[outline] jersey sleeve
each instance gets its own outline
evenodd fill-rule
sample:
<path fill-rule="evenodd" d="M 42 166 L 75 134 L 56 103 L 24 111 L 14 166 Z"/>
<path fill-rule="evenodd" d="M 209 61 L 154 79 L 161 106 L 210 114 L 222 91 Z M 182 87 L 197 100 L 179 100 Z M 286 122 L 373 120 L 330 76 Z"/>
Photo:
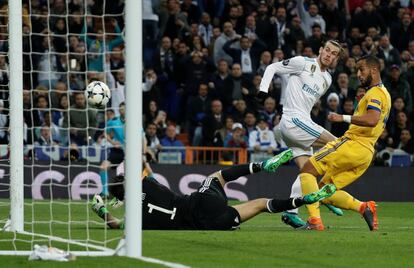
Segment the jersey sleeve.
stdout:
<path fill-rule="evenodd" d="M 367 96 L 367 110 L 375 110 L 381 112 L 383 105 L 384 99 L 383 94 L 376 89 L 376 90 Z"/>
<path fill-rule="evenodd" d="M 275 74 L 281 75 L 286 74 L 292 74 L 299 73 L 303 71 L 305 66 L 305 61 L 304 57 L 299 56 L 284 60 L 283 61 L 271 64 L 267 66 L 264 74 L 260 84 L 260 91 L 267 93 L 268 91 L 269 86 Z"/>

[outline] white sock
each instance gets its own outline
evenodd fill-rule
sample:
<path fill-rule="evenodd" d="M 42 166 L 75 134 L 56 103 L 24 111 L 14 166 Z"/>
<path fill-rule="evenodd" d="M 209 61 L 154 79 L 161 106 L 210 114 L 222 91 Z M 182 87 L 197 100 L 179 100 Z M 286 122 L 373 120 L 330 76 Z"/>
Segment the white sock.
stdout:
<path fill-rule="evenodd" d="M 293 198 L 302 197 L 302 191 L 300 179 L 300 176 L 298 175 L 292 186 L 291 190 L 291 194 L 290 197 Z M 286 212 L 294 213 L 298 214 L 298 208 L 293 209 Z"/>

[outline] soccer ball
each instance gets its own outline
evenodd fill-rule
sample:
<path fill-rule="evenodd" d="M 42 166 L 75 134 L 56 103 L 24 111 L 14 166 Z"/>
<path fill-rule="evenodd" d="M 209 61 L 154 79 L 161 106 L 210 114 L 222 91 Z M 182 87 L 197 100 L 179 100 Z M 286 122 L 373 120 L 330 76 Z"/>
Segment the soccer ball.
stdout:
<path fill-rule="evenodd" d="M 94 107 L 101 107 L 106 106 L 106 105 L 109 101 L 111 93 L 110 90 L 106 84 L 100 81 L 92 81 L 87 87 L 85 91 L 86 98 L 88 101 L 89 105 L 93 106 Z"/>

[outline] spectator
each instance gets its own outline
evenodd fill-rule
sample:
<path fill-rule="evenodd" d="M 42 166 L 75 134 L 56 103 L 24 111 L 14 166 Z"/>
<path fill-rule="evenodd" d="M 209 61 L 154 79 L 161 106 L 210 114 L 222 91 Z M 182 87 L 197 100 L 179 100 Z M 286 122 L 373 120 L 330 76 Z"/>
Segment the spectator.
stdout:
<path fill-rule="evenodd" d="M 356 44 L 361 44 L 363 40 L 363 34 L 361 34 L 360 28 L 359 28 L 355 26 L 353 27 L 352 27 L 350 32 L 346 41 L 348 47 L 351 47 Z"/>
<path fill-rule="evenodd" d="M 261 77 L 264 74 L 266 67 L 272 63 L 272 56 L 270 52 L 268 51 L 263 51 L 260 58 L 260 62 L 256 72 L 257 75 L 258 73 Z"/>
<path fill-rule="evenodd" d="M 287 47 L 286 48 L 286 44 L 285 35 L 289 33 L 289 29 L 287 28 L 286 11 L 285 7 L 281 6 L 280 6 L 276 8 L 276 15 L 273 19 L 272 21 L 274 25 L 276 36 L 277 42 L 276 48 L 281 49 L 285 51 Z M 275 48 L 271 47 L 272 50 L 276 49 Z"/>
<path fill-rule="evenodd" d="M 411 127 L 408 120 L 407 115 L 406 113 L 401 111 L 402 112 L 398 112 L 396 118 L 396 122 L 395 126 L 391 129 L 390 130 L 390 134 L 392 138 L 394 143 L 393 146 L 395 148 L 399 145 L 400 141 L 401 133 L 403 129 L 409 129 L 411 132 Z"/>
<path fill-rule="evenodd" d="M 248 146 L 248 139 L 246 135 L 244 135 L 245 129 L 244 131 L 243 127 L 241 123 L 234 123 L 232 127 L 232 131 L 230 135 L 227 136 L 224 142 L 224 147 L 233 148 L 247 148 Z"/>
<path fill-rule="evenodd" d="M 172 50 L 171 41 L 170 37 L 164 36 L 161 41 L 161 46 L 159 50 L 154 54 L 153 66 L 157 76 L 162 94 L 161 96 L 162 100 L 160 104 L 163 110 L 167 111 L 168 115 L 175 115 L 179 109 L 178 105 L 179 101 L 177 93 L 178 88 L 176 82 L 174 78 L 175 70 L 174 72 L 175 64 L 175 56 Z"/>
<path fill-rule="evenodd" d="M 402 17 L 401 19 L 396 26 L 392 27 L 390 31 L 390 36 L 391 42 L 394 47 L 400 51 L 402 51 L 408 48 L 408 45 L 409 41 L 414 40 L 414 24 L 411 17 L 409 13 L 405 13 Z"/>
<path fill-rule="evenodd" d="M 158 151 L 162 149 L 162 147 L 158 138 L 156 134 L 157 132 L 157 126 L 153 123 L 149 123 L 146 128 L 145 136 L 147 141 L 147 148 L 152 151 L 153 155 L 157 156 L 158 152 Z"/>
<path fill-rule="evenodd" d="M 198 27 L 198 34 L 202 39 L 204 43 L 205 46 L 209 46 L 213 38 L 213 26 L 211 25 L 211 21 L 210 16 L 208 13 L 204 12 L 201 16 L 201 22 L 199 26 Z"/>
<path fill-rule="evenodd" d="M 411 131 L 410 133 L 409 129 L 404 129 L 401 131 L 400 138 L 400 142 L 397 148 L 400 149 L 409 154 L 412 155 L 414 154 L 414 141 L 412 138 Z"/>
<path fill-rule="evenodd" d="M 377 53 L 377 48 L 372 37 L 367 35 L 368 36 L 365 36 L 364 40 L 361 45 L 362 50 L 363 54 L 368 55 L 376 55 Z"/>
<path fill-rule="evenodd" d="M 251 39 L 245 36 L 244 36 L 239 39 L 235 38 L 226 42 L 223 47 L 223 49 L 227 54 L 231 56 L 233 64 L 237 63 L 241 65 L 243 75 L 244 74 L 251 75 L 256 72 L 259 65 L 259 61 L 260 55 L 264 50 L 266 46 L 263 42 L 258 39 Z M 239 40 L 240 45 L 240 49 L 232 48 L 232 44 Z"/>
<path fill-rule="evenodd" d="M 243 8 L 240 4 L 236 5 L 230 5 L 230 6 L 227 18 L 224 18 L 228 21 L 233 25 L 233 27 L 237 33 L 241 34 L 244 26 L 244 24 L 245 22 L 243 18 L 243 12 L 242 8 Z"/>
<path fill-rule="evenodd" d="M 308 37 L 306 41 L 307 46 L 311 47 L 314 55 L 315 53 L 316 55 L 319 53 L 319 49 L 323 46 L 324 40 L 324 38 L 321 27 L 319 24 L 315 24 L 311 27 L 312 31 L 312 32 L 311 36 Z"/>
<path fill-rule="evenodd" d="M 88 62 L 88 71 L 96 71 L 100 72 L 104 71 L 104 58 L 108 52 L 112 52 L 113 48 L 118 46 L 123 43 L 123 39 L 120 28 L 116 19 L 112 18 L 111 20 L 111 24 L 114 29 L 114 33 L 110 35 L 104 34 L 103 29 L 98 29 L 96 25 L 90 25 L 85 24 L 81 33 L 84 37 L 84 41 L 87 45 L 87 50 L 89 53 L 87 58 Z M 90 26 L 95 27 L 92 31 L 95 35 L 91 35 L 87 28 Z M 115 38 L 109 40 L 109 36 L 115 36 Z M 93 36 L 94 38 L 90 37 Z"/>
<path fill-rule="evenodd" d="M 389 39 L 387 35 L 385 35 L 380 38 L 377 57 L 378 57 L 384 60 L 386 68 L 387 67 L 394 65 L 400 66 L 401 64 L 401 60 L 400 55 L 397 49 L 396 49 L 390 44 Z"/>
<path fill-rule="evenodd" d="M 297 3 L 298 13 L 302 22 L 302 28 L 304 29 L 305 37 L 310 37 L 312 33 L 312 26 L 316 24 L 320 25 L 322 33 L 325 34 L 326 26 L 325 20 L 324 20 L 322 16 L 318 14 L 319 10 L 318 6 L 312 2 L 309 6 L 309 8 L 307 12 L 305 9 L 304 4 L 304 0 L 298 0 Z"/>
<path fill-rule="evenodd" d="M 64 118 L 67 117 L 67 113 L 69 108 L 69 103 L 68 96 L 66 95 L 61 95 L 59 99 L 59 106 L 58 108 L 53 110 L 52 114 L 53 120 L 52 120 L 54 124 L 60 126 L 58 127 L 62 127 Z"/>
<path fill-rule="evenodd" d="M 61 138 L 60 129 L 57 125 L 53 123 L 51 113 L 48 111 L 47 110 L 44 114 L 44 122 L 42 126 L 42 127 L 46 126 L 49 128 L 53 142 L 54 142 L 57 144 L 59 144 L 61 142 Z M 37 133 L 38 138 L 40 136 L 39 134 L 41 133 Z"/>
<path fill-rule="evenodd" d="M 70 136 L 70 143 L 75 143 L 78 145 L 85 145 L 89 144 L 89 138 L 94 136 L 96 129 L 97 125 L 97 111 L 94 109 L 86 109 L 86 101 L 84 93 L 80 92 L 74 94 L 74 103 L 71 107 L 68 114 L 65 114 L 64 121 L 63 119 L 62 127 L 69 130 Z M 67 145 L 67 135 L 66 137 L 62 137 L 62 141 L 64 145 Z"/>
<path fill-rule="evenodd" d="M 392 108 L 391 108 L 389 116 L 387 123 L 387 127 L 388 129 L 392 129 L 395 127 L 396 121 L 396 117 L 399 111 L 400 112 L 406 112 L 404 100 L 401 96 L 398 96 L 393 99 L 393 101 Z"/>
<path fill-rule="evenodd" d="M 333 92 L 329 94 L 327 98 L 327 107 L 326 112 L 327 110 L 327 115 L 329 115 L 329 113 L 340 113 L 339 108 L 340 110 L 339 95 L 334 92 Z M 326 130 L 331 131 L 332 125 L 332 124 L 330 121 L 326 120 L 325 127 Z"/>
<path fill-rule="evenodd" d="M 285 29 L 285 45 L 286 47 L 285 52 L 288 57 L 289 57 L 293 56 L 297 54 L 297 50 L 298 44 L 303 43 L 305 40 L 305 33 L 301 26 L 301 20 L 299 16 L 294 16 L 290 22 L 287 29 Z"/>
<path fill-rule="evenodd" d="M 352 19 L 351 24 L 354 27 L 358 27 L 362 33 L 366 33 L 369 27 L 379 27 L 381 30 L 381 32 L 383 35 L 386 31 L 386 27 L 384 21 L 378 11 L 375 10 L 373 3 L 374 2 L 370 0 L 366 0 L 363 6 L 363 10 L 355 14 Z"/>
<path fill-rule="evenodd" d="M 123 51 L 121 47 L 118 46 L 113 48 L 111 53 L 110 54 L 110 70 L 113 71 L 117 71 L 124 68 L 124 64 L 125 66 Z M 153 52 L 152 52 L 148 54 L 150 55 L 146 55 L 146 57 L 152 57 L 149 59 L 152 59 Z"/>
<path fill-rule="evenodd" d="M 273 118 L 276 114 L 277 112 L 276 107 L 276 103 L 275 99 L 271 97 L 267 97 L 264 102 L 264 109 L 259 112 L 260 116 L 260 118 L 264 118 L 269 128 L 273 128 Z"/>
<path fill-rule="evenodd" d="M 42 126 L 40 132 L 40 136 L 35 142 L 35 146 L 49 146 L 56 145 L 57 143 L 53 141 L 51 134 L 50 128 L 47 126 Z"/>
<path fill-rule="evenodd" d="M 347 131 L 349 127 L 349 123 L 345 122 L 339 122 L 341 123 L 335 122 L 337 123 L 331 123 L 331 129 L 330 131 L 334 136 L 339 137 L 343 136 L 346 131 Z M 353 107 L 353 99 L 349 98 L 346 98 L 343 102 L 341 115 L 342 114 L 347 115 L 353 115 L 354 110 Z"/>
<path fill-rule="evenodd" d="M 224 121 L 223 106 L 221 101 L 219 100 L 213 100 L 211 103 L 211 110 L 204 119 L 202 123 L 202 145 L 205 146 L 214 146 L 214 135 L 216 131 L 224 126 Z"/>
<path fill-rule="evenodd" d="M 256 130 L 256 118 L 255 113 L 247 111 L 244 117 L 243 124 L 244 122 L 244 127 L 246 130 L 246 132 L 247 136 L 251 135 L 249 134 Z"/>
<path fill-rule="evenodd" d="M 227 60 L 228 64 L 232 64 L 232 57 L 225 52 L 223 48 L 224 45 L 229 41 L 240 37 L 234 30 L 231 22 L 225 22 L 223 25 L 223 31 L 221 35 L 220 35 L 215 42 L 214 47 L 214 61 L 217 66 L 218 62 L 222 59 Z"/>
<path fill-rule="evenodd" d="M 148 103 L 148 106 L 144 108 L 144 115 L 143 119 L 144 125 L 145 126 L 150 123 L 154 121 L 159 111 L 158 105 L 156 101 L 152 100 Z"/>
<path fill-rule="evenodd" d="M 344 12 L 340 12 L 342 11 L 338 8 L 338 4 L 337 1 L 333 0 L 326 0 L 324 4 L 321 9 L 320 13 L 326 23 L 326 27 L 327 29 L 331 29 L 335 28 L 339 31 L 339 36 L 343 37 L 343 33 L 346 27 L 346 18 Z M 337 39 L 339 38 L 334 38 Z"/>
<path fill-rule="evenodd" d="M 349 81 L 347 73 L 343 72 L 340 72 L 337 77 L 337 81 L 335 90 L 338 95 L 339 95 L 340 105 L 343 105 L 345 99 L 349 98 L 353 99 L 355 95 L 355 90 L 349 87 Z"/>
<path fill-rule="evenodd" d="M 352 90 L 356 91 L 357 88 L 359 84 L 359 80 L 358 80 L 356 72 L 357 72 L 356 67 L 356 62 L 355 58 L 349 57 L 348 58 L 345 63 L 344 71 L 348 74 L 349 86 Z"/>
<path fill-rule="evenodd" d="M 271 20 L 271 19 L 268 14 L 269 12 L 268 7 L 264 1 L 260 1 L 257 11 L 256 24 L 256 28 L 255 32 L 258 38 L 263 41 L 267 45 L 269 50 L 273 50 L 276 49 L 277 45 L 277 41 L 276 32 L 274 29 L 274 19 Z"/>
<path fill-rule="evenodd" d="M 32 55 L 34 64 L 34 70 L 39 70 L 37 80 L 38 78 L 38 84 L 46 87 L 47 88 L 54 88 L 57 81 L 58 81 L 57 66 L 57 57 L 55 53 L 55 49 L 52 41 L 50 40 L 52 36 L 44 36 L 41 42 L 41 47 L 37 49 L 35 47 L 33 51 L 39 53 Z M 36 44 L 33 45 L 36 46 Z"/>
<path fill-rule="evenodd" d="M 270 154 L 273 154 L 273 151 L 276 150 L 277 146 L 273 132 L 269 129 L 268 124 L 265 118 L 261 116 L 258 121 L 256 128 L 256 130 L 252 131 L 249 135 L 249 149 L 250 149 L 256 152 L 260 151 L 264 151 Z"/>
<path fill-rule="evenodd" d="M 191 56 L 185 64 L 184 71 L 185 77 L 185 81 L 183 98 L 183 102 L 186 104 L 189 96 L 196 96 L 199 88 L 199 85 L 208 81 L 209 75 L 215 68 L 213 63 L 206 57 L 204 57 L 202 52 L 198 51 L 192 51 Z"/>
<path fill-rule="evenodd" d="M 192 146 L 200 146 L 201 142 L 202 126 L 202 122 L 206 116 L 211 106 L 211 100 L 208 94 L 208 86 L 205 84 L 199 84 L 198 95 L 189 99 L 187 113 L 186 112 L 187 120 L 187 124 L 189 127 L 188 131 L 190 140 L 192 141 Z"/>
<path fill-rule="evenodd" d="M 243 76 L 242 72 L 241 65 L 235 62 L 232 67 L 231 73 L 231 77 L 225 80 L 224 88 L 225 90 L 224 94 L 222 95 L 223 99 L 223 104 L 226 108 L 228 113 L 239 99 L 243 99 L 248 103 L 255 94 L 249 90 L 251 87 L 251 81 L 248 76 Z"/>
<path fill-rule="evenodd" d="M 165 131 L 166 133 L 167 123 L 167 114 L 165 111 L 159 110 L 161 111 L 158 111 L 157 115 L 153 121 L 154 125 L 155 123 L 157 127 L 157 136 L 160 137 L 164 137 Z M 175 128 L 177 129 L 176 125 Z"/>
<path fill-rule="evenodd" d="M 198 6 L 191 0 L 183 0 L 181 5 L 181 9 L 184 14 L 186 14 L 188 23 L 198 22 L 200 19 L 200 12 Z"/>
<path fill-rule="evenodd" d="M 214 98 L 224 99 L 226 90 L 225 85 L 230 82 L 226 82 L 226 80 L 230 79 L 229 74 L 229 69 L 227 61 L 223 59 L 220 59 L 218 63 L 217 70 L 213 75 L 211 79 L 211 82 L 207 83 L 210 89 L 210 95 Z"/>
<path fill-rule="evenodd" d="M 245 114 L 246 114 L 247 110 L 247 106 L 245 100 L 241 99 L 238 99 L 234 107 L 235 108 L 232 115 L 234 120 L 234 121 L 239 123 L 243 122 Z"/>
<path fill-rule="evenodd" d="M 392 99 L 393 99 L 399 96 L 403 97 L 404 102 L 406 107 L 408 111 L 411 111 L 413 107 L 412 97 L 410 85 L 409 84 L 405 78 L 401 77 L 400 67 L 396 65 L 392 65 L 390 68 L 390 75 L 385 79 L 384 84 L 390 94 Z"/>
<path fill-rule="evenodd" d="M 161 98 L 161 94 L 160 89 L 158 86 L 157 80 L 158 78 L 156 74 L 153 69 L 150 68 L 145 70 L 144 80 L 143 85 L 143 105 L 144 107 L 148 107 L 150 101 L 154 99 L 157 103 L 159 102 Z"/>
<path fill-rule="evenodd" d="M 190 28 L 187 22 L 187 17 L 184 12 L 181 11 L 180 5 L 178 0 L 168 0 L 167 3 L 168 13 L 168 17 L 164 24 L 162 23 L 160 29 L 162 36 L 168 36 L 171 40 L 178 37 L 178 38 L 182 39 L 186 32 L 190 30 Z"/>
<path fill-rule="evenodd" d="M 325 110 L 323 108 L 320 100 L 318 100 L 312 108 L 311 113 L 311 119 L 317 124 L 321 126 L 325 126 L 327 120 L 327 114 Z"/>
<path fill-rule="evenodd" d="M 172 125 L 167 126 L 165 133 L 165 137 L 161 139 L 161 141 L 160 142 L 163 147 L 184 147 L 184 144 L 179 140 L 177 140 L 176 136 L 177 134 L 175 125 L 174 125 L 170 124 Z M 183 161 L 185 155 L 185 151 L 184 150 L 180 150 L 164 149 L 163 152 L 181 152 L 182 158 Z"/>
<path fill-rule="evenodd" d="M 375 146 L 375 149 L 377 152 L 381 152 L 383 150 L 388 149 L 386 150 L 391 150 L 393 145 L 393 140 L 391 136 L 389 134 L 387 128 L 384 128 L 384 129 Z"/>
<path fill-rule="evenodd" d="M 159 16 L 153 12 L 156 6 L 155 1 L 144 0 L 142 4 L 142 20 L 143 26 L 142 24 L 143 36 L 143 57 L 145 67 L 150 66 L 152 57 L 156 47 L 156 43 L 158 39 L 159 33 L 158 23 L 159 21 Z M 123 69 L 123 65 L 118 67 Z M 111 70 L 112 68 L 112 61 L 111 63 Z M 112 53 L 111 58 L 112 59 Z"/>
<path fill-rule="evenodd" d="M 35 110 L 38 114 L 39 121 L 41 125 L 44 123 L 45 117 L 44 115 L 45 113 L 49 108 L 49 106 L 48 101 L 46 97 L 42 95 L 41 95 L 37 97 Z"/>
<path fill-rule="evenodd" d="M 230 137 L 232 132 L 232 128 L 235 122 L 232 116 L 228 115 L 225 118 L 225 122 L 223 127 L 217 130 L 216 131 L 214 135 L 215 136 L 214 141 L 214 146 L 218 147 L 222 147 L 224 146 L 224 142 Z"/>
<path fill-rule="evenodd" d="M 58 81 L 55 86 L 54 90 L 51 90 L 50 96 L 51 102 L 51 108 L 59 108 L 60 104 L 59 101 L 62 95 L 63 95 L 67 96 L 68 92 L 67 84 L 65 82 L 59 81 Z"/>

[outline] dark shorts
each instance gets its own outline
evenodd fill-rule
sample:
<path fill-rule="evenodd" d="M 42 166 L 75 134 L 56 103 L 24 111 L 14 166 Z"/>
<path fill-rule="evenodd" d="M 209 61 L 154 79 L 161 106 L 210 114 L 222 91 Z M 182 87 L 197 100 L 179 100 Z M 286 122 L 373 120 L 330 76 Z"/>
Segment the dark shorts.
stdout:
<path fill-rule="evenodd" d="M 196 196 L 195 215 L 196 221 L 199 229 L 212 230 L 233 230 L 239 228 L 241 221 L 240 216 L 236 209 L 228 205 L 228 200 L 223 188 L 217 178 L 212 177 L 208 177 L 201 185 L 198 189 L 197 193 L 193 194 Z"/>
<path fill-rule="evenodd" d="M 117 148 L 111 148 L 109 154 L 108 158 L 107 160 L 113 164 L 120 164 L 124 159 L 124 153 L 123 149 Z"/>

